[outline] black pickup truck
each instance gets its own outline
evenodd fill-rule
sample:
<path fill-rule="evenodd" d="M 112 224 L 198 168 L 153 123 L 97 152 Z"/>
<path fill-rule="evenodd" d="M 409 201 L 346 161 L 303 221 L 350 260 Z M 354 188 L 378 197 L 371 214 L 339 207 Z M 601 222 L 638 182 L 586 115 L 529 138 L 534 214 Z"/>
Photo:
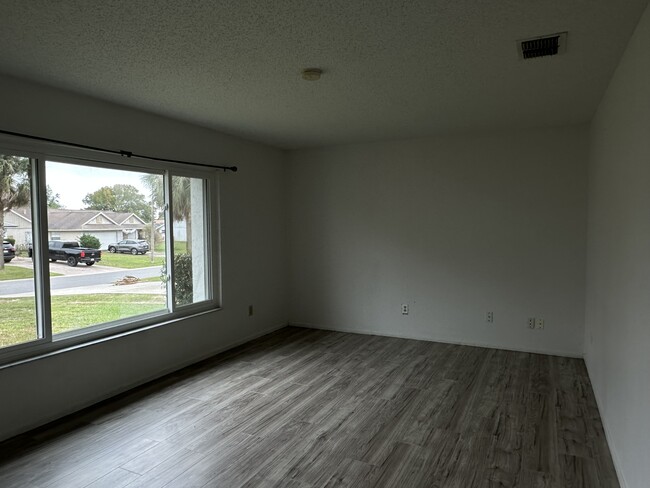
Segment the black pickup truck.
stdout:
<path fill-rule="evenodd" d="M 49 258 L 52 262 L 56 262 L 57 260 L 66 261 L 68 265 L 74 267 L 80 262 L 90 266 L 101 260 L 101 251 L 96 249 L 81 247 L 78 241 L 48 241 L 49 254 Z"/>

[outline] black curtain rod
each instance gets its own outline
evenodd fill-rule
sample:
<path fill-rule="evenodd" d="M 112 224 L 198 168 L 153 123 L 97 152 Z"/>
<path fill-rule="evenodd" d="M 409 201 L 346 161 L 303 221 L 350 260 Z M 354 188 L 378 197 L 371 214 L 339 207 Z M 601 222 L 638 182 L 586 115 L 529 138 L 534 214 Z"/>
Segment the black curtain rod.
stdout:
<path fill-rule="evenodd" d="M 98 152 L 122 156 L 128 158 L 134 157 L 148 160 L 170 162 L 215 169 L 221 169 L 225 171 L 231 171 L 236 172 L 238 168 L 234 166 L 210 165 L 206 164 L 180 160 L 154 157 L 137 154 L 130 151 L 122 150 L 113 150 L 86 145 L 57 140 L 43 137 L 14 132 L 0 129 L 0 133 L 38 141 L 47 142 L 78 148 L 86 149 Z"/>

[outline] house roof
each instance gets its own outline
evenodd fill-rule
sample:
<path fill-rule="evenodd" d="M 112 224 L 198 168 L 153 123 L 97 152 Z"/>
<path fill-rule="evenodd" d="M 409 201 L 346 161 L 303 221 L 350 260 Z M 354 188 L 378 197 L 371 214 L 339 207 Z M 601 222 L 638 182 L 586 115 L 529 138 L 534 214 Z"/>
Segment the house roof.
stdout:
<path fill-rule="evenodd" d="M 132 213 L 107 211 L 89 210 L 53 209 L 48 209 L 48 226 L 50 231 L 84 230 L 120 230 L 126 228 L 140 228 L 145 225 L 144 221 Z M 26 206 L 10 210 L 15 214 L 31 223 L 31 209 Z M 99 216 L 103 216 L 107 222 L 97 223 L 91 222 Z M 137 223 L 135 224 L 126 222 L 131 217 L 135 217 Z"/>
<path fill-rule="evenodd" d="M 134 217 L 138 222 L 142 224 L 146 224 L 147 223 L 133 213 L 125 212 L 102 211 L 104 215 L 105 215 L 119 224 L 125 224 L 130 217 Z M 127 224 L 128 225 L 134 225 L 132 224 Z"/>
<path fill-rule="evenodd" d="M 31 214 L 31 208 L 29 207 L 18 207 L 20 208 L 15 208 L 11 209 L 11 212 L 26 221 L 31 223 L 32 219 Z"/>
<path fill-rule="evenodd" d="M 95 210 L 50 210 L 48 213 L 48 220 L 49 230 L 81 229 L 83 226 L 88 224 L 88 222 L 102 213 Z M 115 223 L 104 224 L 92 225 L 93 228 L 114 228 L 119 225 Z"/>

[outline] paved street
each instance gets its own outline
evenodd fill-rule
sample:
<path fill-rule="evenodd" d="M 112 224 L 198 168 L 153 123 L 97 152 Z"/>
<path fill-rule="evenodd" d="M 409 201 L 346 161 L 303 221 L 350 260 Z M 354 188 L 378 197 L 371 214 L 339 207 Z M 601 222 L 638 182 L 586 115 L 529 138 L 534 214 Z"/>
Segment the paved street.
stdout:
<path fill-rule="evenodd" d="M 160 276 L 161 268 L 158 266 L 154 267 L 131 269 L 122 269 L 110 268 L 116 271 L 104 271 L 98 272 L 91 268 L 83 266 L 80 270 L 86 271 L 88 274 L 76 274 L 72 276 L 64 276 L 54 277 L 50 279 L 50 286 L 52 290 L 57 290 L 69 288 L 90 287 L 94 286 L 111 284 L 127 275 L 142 278 L 147 278 L 156 276 Z M 25 293 L 33 292 L 34 282 L 32 279 L 23 279 L 19 280 L 14 280 L 0 281 L 0 297 Z"/>

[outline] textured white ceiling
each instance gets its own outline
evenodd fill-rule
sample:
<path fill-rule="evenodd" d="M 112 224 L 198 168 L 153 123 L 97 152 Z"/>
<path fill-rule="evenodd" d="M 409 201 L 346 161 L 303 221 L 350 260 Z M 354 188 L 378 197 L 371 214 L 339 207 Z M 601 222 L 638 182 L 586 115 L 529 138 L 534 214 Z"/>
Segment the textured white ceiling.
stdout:
<path fill-rule="evenodd" d="M 190 1 L 174 0 L 102 1 L 0 0 L 0 72 L 106 99 L 287 148 L 428 135 L 433 133 L 516 126 L 522 127 L 586 122 L 591 118 L 633 30 L 649 0 L 270 0 Z M 515 40 L 569 30 L 567 55 L 522 62 L 518 58 Z M 321 67 L 325 73 L 319 82 L 304 82 L 299 74 L 304 67 Z"/>

